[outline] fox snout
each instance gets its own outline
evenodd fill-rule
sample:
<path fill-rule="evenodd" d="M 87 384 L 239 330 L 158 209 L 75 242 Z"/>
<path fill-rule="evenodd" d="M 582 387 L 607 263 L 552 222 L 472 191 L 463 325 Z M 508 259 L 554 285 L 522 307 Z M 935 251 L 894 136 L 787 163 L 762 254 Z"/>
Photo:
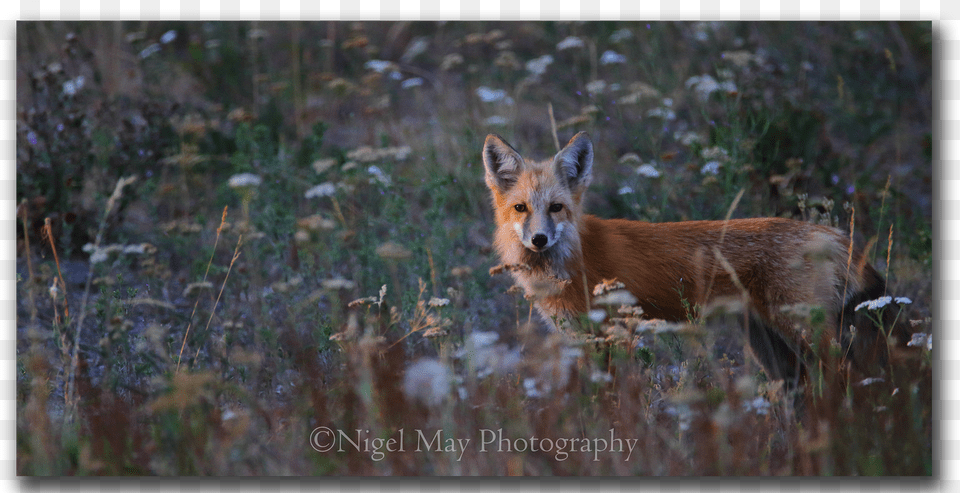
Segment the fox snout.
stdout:
<path fill-rule="evenodd" d="M 548 241 L 548 237 L 544 234 L 535 234 L 531 240 L 531 243 L 536 247 L 540 249 L 547 245 Z"/>
<path fill-rule="evenodd" d="M 563 223 L 554 223 L 549 220 L 547 226 L 549 229 L 524 227 L 520 222 L 513 225 L 519 240 L 528 250 L 535 252 L 543 252 L 556 245 L 563 235 L 564 229 Z"/>

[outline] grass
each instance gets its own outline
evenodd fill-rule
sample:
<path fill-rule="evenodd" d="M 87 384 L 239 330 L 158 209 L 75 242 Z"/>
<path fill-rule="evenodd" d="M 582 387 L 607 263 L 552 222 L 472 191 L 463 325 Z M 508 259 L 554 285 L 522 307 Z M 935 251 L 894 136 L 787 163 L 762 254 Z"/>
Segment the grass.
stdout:
<path fill-rule="evenodd" d="M 588 130 L 596 146 L 596 178 L 586 199 L 586 210 L 602 216 L 659 221 L 779 215 L 832 224 L 863 236 L 871 261 L 888 280 L 888 295 L 910 297 L 899 316 L 927 335 L 931 330 L 931 23 L 376 23 L 34 23 L 18 28 L 18 207 L 17 471 L 23 475 L 926 475 L 932 474 L 932 358 L 928 349 L 896 350 L 882 382 L 842 376 L 817 383 L 811 397 L 817 420 L 799 421 L 781 383 L 769 380 L 746 350 L 741 317 L 735 311 L 690 305 L 690 320 L 680 324 L 643 320 L 615 310 L 574 337 L 543 333 L 530 304 L 504 275 L 491 275 L 493 221 L 479 155 L 484 136 L 500 132 L 526 155 L 555 153 L 554 119 L 560 143 L 578 130 Z M 841 368 L 842 355 L 825 351 L 824 367 Z"/>

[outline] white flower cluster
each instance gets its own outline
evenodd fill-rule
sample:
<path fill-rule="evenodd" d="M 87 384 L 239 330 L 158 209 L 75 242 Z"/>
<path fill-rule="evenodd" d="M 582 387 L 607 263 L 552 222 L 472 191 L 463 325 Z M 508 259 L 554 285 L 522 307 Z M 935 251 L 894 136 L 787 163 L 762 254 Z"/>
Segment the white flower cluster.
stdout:
<path fill-rule="evenodd" d="M 882 297 L 872 300 L 865 301 L 859 304 L 855 307 L 855 311 L 859 311 L 862 307 L 868 310 L 878 310 L 893 302 L 900 305 L 912 304 L 912 300 L 905 297 L 900 297 L 894 298 L 890 296 L 882 296 Z"/>

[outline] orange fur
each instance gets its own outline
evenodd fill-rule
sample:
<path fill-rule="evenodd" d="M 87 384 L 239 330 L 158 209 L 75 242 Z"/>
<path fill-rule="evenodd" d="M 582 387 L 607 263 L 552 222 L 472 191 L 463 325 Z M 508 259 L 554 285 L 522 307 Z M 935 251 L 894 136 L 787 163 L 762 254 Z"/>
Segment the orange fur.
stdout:
<path fill-rule="evenodd" d="M 582 213 L 581 201 L 592 176 L 593 149 L 588 137 L 581 131 L 552 159 L 540 162 L 526 160 L 499 136 L 488 135 L 483 152 L 487 184 L 491 191 L 496 219 L 495 246 L 504 264 L 526 264 L 530 268 L 512 270 L 515 279 L 535 301 L 545 320 L 571 319 L 589 309 L 592 287 L 608 278 L 622 282 L 648 316 L 672 320 L 686 320 L 688 306 L 704 306 L 720 297 L 737 297 L 743 300 L 753 320 L 749 329 L 751 345 L 764 367 L 775 377 L 798 380 L 802 377 L 801 363 L 813 347 L 812 333 L 784 310 L 798 306 L 818 306 L 840 323 L 871 326 L 854 313 L 850 304 L 883 295 L 884 282 L 842 232 L 834 228 L 781 218 L 767 218 L 659 223 L 600 218 Z M 879 344 L 854 345 L 861 360 L 874 363 L 884 356 Z M 851 340 L 844 330 L 834 331 L 846 346 Z"/>

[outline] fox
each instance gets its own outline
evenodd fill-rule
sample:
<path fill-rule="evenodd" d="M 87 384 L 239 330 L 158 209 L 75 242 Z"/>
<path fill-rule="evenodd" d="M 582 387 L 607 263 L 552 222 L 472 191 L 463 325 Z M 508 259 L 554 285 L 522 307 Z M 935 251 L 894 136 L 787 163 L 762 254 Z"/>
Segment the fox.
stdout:
<path fill-rule="evenodd" d="M 886 336 L 855 306 L 885 295 L 886 282 L 851 239 L 838 228 L 785 218 L 754 218 L 657 223 L 620 219 L 603 219 L 583 212 L 583 198 L 592 180 L 594 149 L 587 132 L 578 132 L 551 160 L 527 160 L 498 134 L 487 135 L 482 150 L 486 184 L 490 191 L 495 219 L 494 246 L 503 264 L 509 267 L 516 283 L 525 291 L 550 329 L 562 329 L 557 321 L 571 321 L 589 310 L 592 300 L 591 287 L 606 281 L 618 281 L 635 298 L 645 317 L 677 321 L 688 319 L 691 306 L 703 307 L 722 298 L 737 297 L 745 302 L 749 346 L 770 378 L 784 380 L 789 388 L 795 388 L 806 380 L 811 357 L 829 346 L 814 340 L 817 332 L 789 312 L 791 307 L 819 307 L 834 330 L 828 332 L 861 371 L 868 372 L 887 363 Z M 899 341 L 908 336 L 898 332 Z"/>

